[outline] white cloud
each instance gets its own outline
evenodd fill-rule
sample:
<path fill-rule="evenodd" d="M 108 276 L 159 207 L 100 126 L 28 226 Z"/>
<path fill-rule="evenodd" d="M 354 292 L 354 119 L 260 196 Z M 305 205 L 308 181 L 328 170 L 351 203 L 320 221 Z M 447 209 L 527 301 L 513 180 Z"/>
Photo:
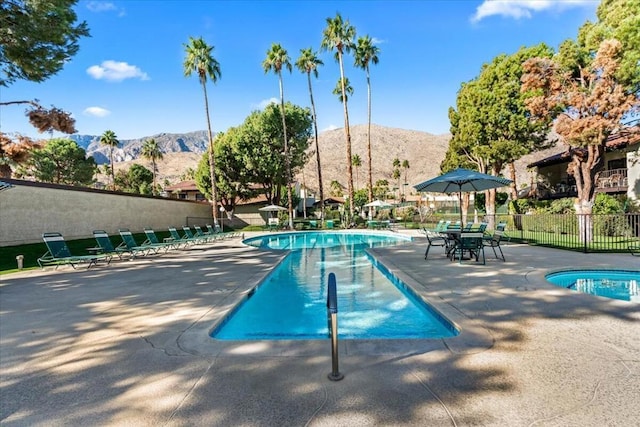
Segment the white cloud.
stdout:
<path fill-rule="evenodd" d="M 375 46 L 376 45 L 382 44 L 386 42 L 385 40 L 374 37 L 372 37 L 372 42 Z"/>
<path fill-rule="evenodd" d="M 252 104 L 252 109 L 257 109 L 261 110 L 265 109 L 268 105 L 273 104 L 278 104 L 279 102 L 278 98 L 273 97 L 271 98 L 260 101 L 258 104 Z"/>
<path fill-rule="evenodd" d="M 86 3 L 86 8 L 90 11 L 96 13 L 116 11 L 119 17 L 125 16 L 125 9 L 117 7 L 114 3 L 106 1 L 97 1 L 93 0 Z"/>
<path fill-rule="evenodd" d="M 138 78 L 141 80 L 149 80 L 148 75 L 137 67 L 124 62 L 120 62 L 109 60 L 103 61 L 101 65 L 93 65 L 87 69 L 87 73 L 94 78 L 98 80 L 103 79 L 116 82 L 131 78 Z"/>
<path fill-rule="evenodd" d="M 108 110 L 101 107 L 94 106 L 86 108 L 82 113 L 88 116 L 97 117 L 101 118 L 105 117 L 111 114 L 111 111 Z"/>
<path fill-rule="evenodd" d="M 487 17 L 495 15 L 517 19 L 526 18 L 531 18 L 532 14 L 538 12 L 545 10 L 563 10 L 569 8 L 593 4 L 592 0 L 484 0 L 482 4 L 476 9 L 476 12 L 471 19 L 472 22 L 478 22 Z"/>
<path fill-rule="evenodd" d="M 334 130 L 340 128 L 337 126 L 332 124 L 323 129 L 320 131 L 322 132 Z"/>

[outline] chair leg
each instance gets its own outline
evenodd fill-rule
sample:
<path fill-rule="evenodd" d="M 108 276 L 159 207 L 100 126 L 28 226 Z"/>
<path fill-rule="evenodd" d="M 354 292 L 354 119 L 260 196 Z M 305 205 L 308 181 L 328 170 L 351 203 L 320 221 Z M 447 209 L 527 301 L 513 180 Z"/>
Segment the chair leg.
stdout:
<path fill-rule="evenodd" d="M 502 252 L 501 248 L 499 244 L 497 247 L 501 254 L 501 258 L 503 262 L 506 262 L 506 260 L 504 256 L 503 251 Z"/>
<path fill-rule="evenodd" d="M 426 249 L 424 257 L 425 261 L 427 259 L 428 255 L 431 245 L 431 243 L 429 242 Z"/>

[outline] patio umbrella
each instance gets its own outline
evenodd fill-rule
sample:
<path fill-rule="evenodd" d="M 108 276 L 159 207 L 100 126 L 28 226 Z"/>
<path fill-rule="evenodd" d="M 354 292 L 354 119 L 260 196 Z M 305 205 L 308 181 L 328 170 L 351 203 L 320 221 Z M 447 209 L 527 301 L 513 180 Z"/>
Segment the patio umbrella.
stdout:
<path fill-rule="evenodd" d="M 462 192 L 474 192 L 497 188 L 509 185 L 512 181 L 505 178 L 494 176 L 463 168 L 458 168 L 435 178 L 428 180 L 414 186 L 417 191 L 424 192 L 434 192 L 448 194 L 458 192 L 461 205 Z M 460 209 L 461 223 L 462 225 L 462 209 Z"/>
<path fill-rule="evenodd" d="M 374 200 L 374 201 L 364 205 L 364 207 L 391 207 L 392 205 L 388 203 L 378 199 Z"/>
<path fill-rule="evenodd" d="M 285 211 L 288 209 L 287 208 L 277 205 L 272 204 L 258 209 L 260 211 L 272 212 L 281 211 Z"/>

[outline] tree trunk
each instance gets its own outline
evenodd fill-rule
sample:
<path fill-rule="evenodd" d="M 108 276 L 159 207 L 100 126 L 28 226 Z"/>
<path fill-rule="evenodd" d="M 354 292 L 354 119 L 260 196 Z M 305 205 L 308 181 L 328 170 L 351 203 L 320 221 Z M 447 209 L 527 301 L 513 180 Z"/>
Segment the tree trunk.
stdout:
<path fill-rule="evenodd" d="M 510 196 L 511 200 L 516 200 L 518 197 L 517 187 L 516 176 L 515 164 L 514 162 L 510 162 L 509 164 L 510 178 L 512 182 L 510 186 Z"/>
<path fill-rule="evenodd" d="M 593 203 L 590 201 L 584 201 L 576 200 L 574 207 L 576 211 L 578 221 L 578 225 L 579 239 L 584 245 L 593 241 L 593 219 L 592 215 Z"/>
<path fill-rule="evenodd" d="M 595 184 L 597 176 L 604 166 L 604 144 L 598 145 L 588 145 L 586 159 L 582 152 L 576 150 L 572 154 L 572 161 L 568 168 L 568 172 L 573 175 L 576 182 L 578 197 L 574 206 L 578 219 L 578 228 L 580 241 L 585 244 L 589 243 L 593 241 L 593 224 L 592 211 L 595 198 Z"/>
<path fill-rule="evenodd" d="M 318 177 L 319 192 L 320 200 L 321 215 L 320 219 L 322 223 L 324 220 L 324 197 L 321 167 L 320 152 L 319 148 L 318 133 L 316 113 L 315 106 L 312 89 L 311 80 L 311 73 L 307 71 L 309 89 L 312 111 L 312 116 L 314 127 L 316 157 Z"/>
<path fill-rule="evenodd" d="M 370 78 L 369 69 L 367 65 L 366 70 L 366 74 L 368 94 L 368 121 L 367 140 L 368 162 L 368 201 L 371 202 L 373 201 L 373 192 L 372 169 L 372 164 L 371 141 L 371 97 Z"/>
<path fill-rule="evenodd" d="M 495 207 L 496 193 L 497 189 L 490 189 L 485 191 L 485 205 L 486 217 L 485 221 L 487 222 L 487 228 L 493 230 L 495 229 L 496 219 L 496 211 Z"/>
<path fill-rule="evenodd" d="M 341 77 L 341 83 L 342 97 L 344 112 L 346 147 L 348 182 L 349 212 L 350 216 L 348 222 L 350 223 L 354 216 L 354 200 L 353 177 L 352 159 L 351 142 L 347 101 L 347 97 L 345 91 L 345 87 L 344 70 L 342 58 L 342 53 L 338 52 L 339 61 Z"/>
<path fill-rule="evenodd" d="M 466 192 L 462 193 L 460 206 L 461 212 L 462 221 L 461 226 L 462 228 L 468 222 L 467 217 L 468 219 L 468 213 L 470 201 L 470 193 Z"/>
<path fill-rule="evenodd" d="M 279 79 L 281 112 L 282 118 L 284 141 L 285 170 L 285 177 L 287 190 L 289 225 L 289 229 L 293 231 L 293 214 L 290 169 L 290 162 L 288 144 L 288 140 L 286 124 L 284 100 L 283 85 L 281 72 L 278 72 Z"/>
<path fill-rule="evenodd" d="M 207 124 L 209 143 L 209 148 L 208 152 L 210 173 L 212 206 L 212 214 L 214 225 L 218 225 L 217 206 L 217 192 L 215 174 L 215 163 L 214 144 L 211 127 L 207 91 L 205 82 L 202 82 L 203 86 Z"/>
<path fill-rule="evenodd" d="M 3 178 L 11 178 L 12 174 L 12 170 L 10 166 L 7 164 L 3 163 L 1 164 L 0 165 L 0 177 Z"/>

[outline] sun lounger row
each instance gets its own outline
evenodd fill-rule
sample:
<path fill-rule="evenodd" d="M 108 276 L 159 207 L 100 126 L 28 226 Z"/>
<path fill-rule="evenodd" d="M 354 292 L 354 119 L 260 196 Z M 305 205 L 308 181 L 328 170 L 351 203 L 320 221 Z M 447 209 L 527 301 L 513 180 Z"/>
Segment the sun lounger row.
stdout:
<path fill-rule="evenodd" d="M 217 241 L 240 236 L 239 232 L 221 232 L 217 229 L 207 224 L 207 232 L 203 231 L 201 227 L 195 226 L 195 233 L 187 226 L 182 227 L 183 235 L 180 235 L 176 228 L 170 226 L 169 230 L 171 237 L 160 242 L 153 229 L 145 227 L 146 240 L 140 244 L 135 239 L 130 230 L 125 228 L 119 230 L 122 241 L 118 246 L 114 246 L 107 232 L 103 230 L 94 230 L 93 235 L 98 246 L 87 249 L 93 253 L 84 255 L 73 255 L 69 249 L 62 235 L 57 232 L 48 232 L 43 234 L 43 239 L 48 251 L 36 261 L 41 268 L 52 265 L 70 265 L 75 269 L 77 265 L 84 264 L 89 268 L 101 261 L 108 263 L 115 257 L 121 259 L 126 256 L 131 259 L 137 256 L 144 256 L 161 253 L 165 253 L 170 250 L 185 248 L 191 245 L 211 243 Z"/>

